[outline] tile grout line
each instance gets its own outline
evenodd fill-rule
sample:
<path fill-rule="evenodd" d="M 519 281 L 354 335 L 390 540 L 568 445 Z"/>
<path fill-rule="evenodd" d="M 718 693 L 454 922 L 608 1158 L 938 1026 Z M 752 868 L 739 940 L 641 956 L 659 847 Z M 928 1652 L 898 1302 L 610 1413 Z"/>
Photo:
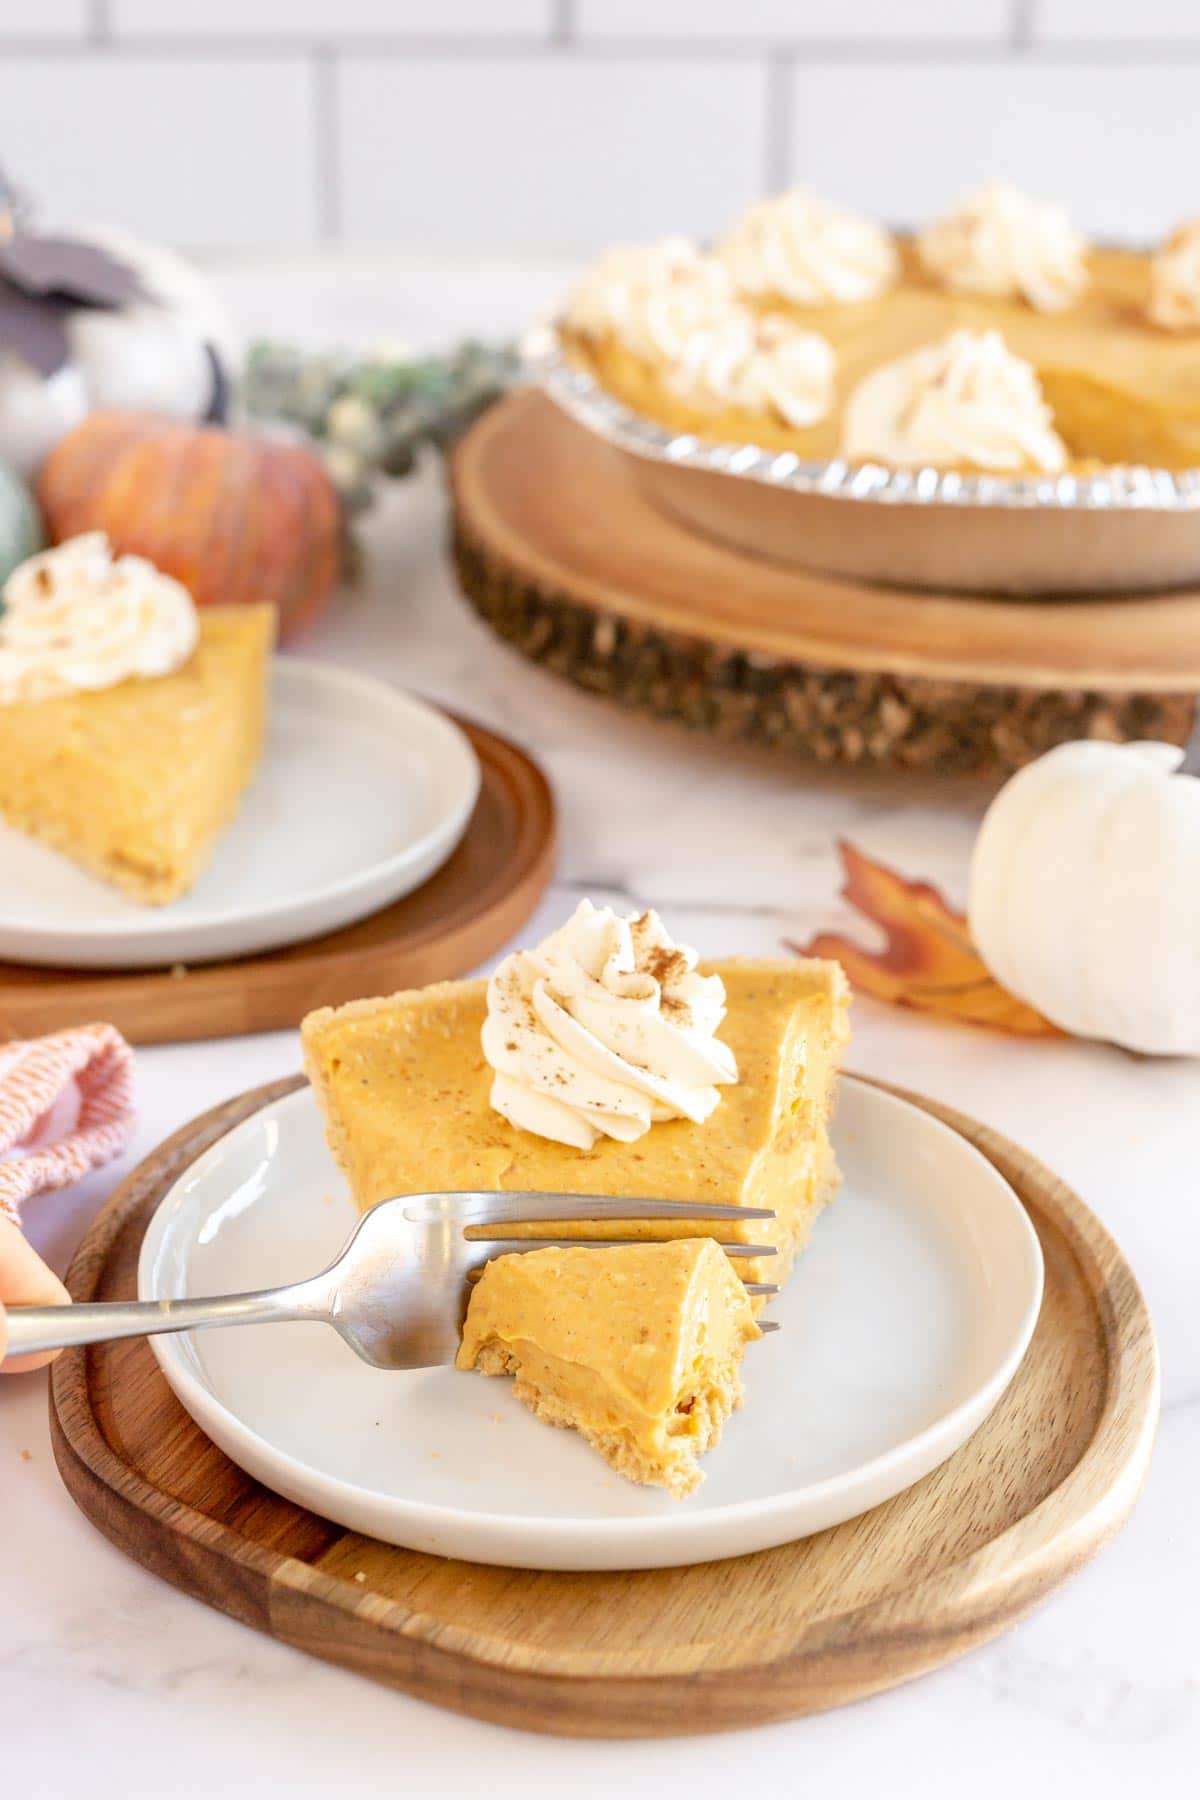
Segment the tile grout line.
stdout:
<path fill-rule="evenodd" d="M 315 181 L 316 185 L 316 219 L 319 241 L 324 244 L 337 243 L 341 235 L 341 196 L 337 68 L 337 56 L 332 46 L 322 45 L 313 51 Z"/>
<path fill-rule="evenodd" d="M 549 41 L 553 46 L 562 47 L 576 44 L 576 23 L 574 13 L 574 0 L 552 0 L 552 8 Z"/>
<path fill-rule="evenodd" d="M 830 65 L 870 68 L 1001 67 L 1016 60 L 1048 68 L 1133 70 L 1196 64 L 1200 59 L 1200 32 L 1174 38 L 1024 40 L 1023 17 L 1033 18 L 1033 0 L 1014 0 L 1017 10 L 1009 37 L 977 43 L 954 40 L 809 40 L 780 46 L 768 40 L 639 39 L 581 40 L 569 26 L 570 35 L 450 37 L 436 35 L 404 37 L 349 33 L 335 40 L 297 34 L 199 35 L 111 34 L 107 0 L 91 0 L 92 37 L 71 39 L 6 34 L 0 23 L 0 55 L 17 62 L 22 56 L 84 61 L 102 51 L 107 62 L 150 57 L 171 61 L 300 60 L 323 50 L 332 56 L 377 58 L 391 61 L 552 60 L 568 50 L 575 61 L 600 65 L 667 63 L 682 67 L 698 64 L 760 63 L 774 54 L 784 56 L 796 67 Z M 571 20 L 570 0 L 561 0 L 563 20 Z"/>
<path fill-rule="evenodd" d="M 1035 0 L 1011 0 L 1012 5 L 1010 47 L 1017 55 L 1025 55 L 1033 48 L 1034 30 Z"/>
<path fill-rule="evenodd" d="M 791 159 L 791 110 L 793 57 L 779 46 L 768 50 L 766 66 L 765 137 L 764 192 L 768 194 L 783 190 L 788 183 Z"/>

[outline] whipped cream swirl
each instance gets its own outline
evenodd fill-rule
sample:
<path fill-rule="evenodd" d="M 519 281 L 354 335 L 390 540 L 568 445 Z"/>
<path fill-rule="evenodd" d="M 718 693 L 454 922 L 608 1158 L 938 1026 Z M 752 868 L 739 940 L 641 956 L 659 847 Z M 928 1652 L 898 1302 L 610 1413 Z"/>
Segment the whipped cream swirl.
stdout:
<path fill-rule="evenodd" d="M 705 255 L 687 238 L 673 236 L 645 246 L 616 246 L 605 253 L 584 275 L 567 298 L 563 318 L 567 328 L 590 340 L 616 339 L 633 354 L 650 363 L 678 358 L 686 341 L 729 310 L 734 298 L 728 272 L 713 258 Z"/>
<path fill-rule="evenodd" d="M 1181 225 L 1167 240 L 1152 259 L 1147 313 L 1152 322 L 1168 330 L 1200 330 L 1200 218 Z"/>
<path fill-rule="evenodd" d="M 588 1151 L 602 1136 L 633 1143 L 656 1122 L 680 1118 L 703 1123 L 720 1102 L 719 1086 L 738 1081 L 735 1057 L 716 1035 L 725 1014 L 725 989 L 719 977 L 696 974 L 696 953 L 674 943 L 654 911 L 627 918 L 583 901 L 569 921 L 534 950 L 514 952 L 501 963 L 489 982 L 482 1046 L 494 1074 L 490 1104 L 515 1127 Z"/>
<path fill-rule="evenodd" d="M 0 704 L 44 700 L 79 691 L 108 688 L 132 677 L 156 677 L 172 672 L 191 657 L 197 640 L 196 608 L 187 588 L 138 556 L 114 558 L 104 532 L 80 535 L 27 560 L 11 573 L 3 590 L 3 610 L 0 614 Z"/>
<path fill-rule="evenodd" d="M 666 386 L 702 410 L 734 409 L 776 415 L 794 428 L 808 428 L 828 415 L 834 399 L 835 355 L 827 340 L 817 333 L 802 329 L 779 317 L 758 319 L 747 308 L 735 306 L 705 329 L 694 332 L 683 345 L 677 360 L 664 371 Z"/>
<path fill-rule="evenodd" d="M 951 291 L 995 297 L 1019 295 L 1038 311 L 1057 312 L 1073 306 L 1087 286 L 1086 244 L 1062 207 L 1034 199 L 1010 185 L 994 182 L 968 197 L 943 219 L 925 230 L 918 239 L 918 250 L 924 266 L 940 284 Z"/>
<path fill-rule="evenodd" d="M 896 466 L 968 467 L 989 471 L 1061 471 L 1067 460 L 1066 448 L 1056 432 L 1034 368 L 1010 352 L 998 332 L 976 333 L 964 330 L 877 368 L 862 380 L 849 396 L 843 424 L 842 455 L 853 461 L 877 459 Z"/>
<path fill-rule="evenodd" d="M 720 243 L 717 252 L 740 293 L 757 297 L 776 297 L 800 305 L 859 302 L 875 298 L 893 284 L 899 269 L 898 253 L 890 235 L 874 222 L 834 206 L 800 188 L 751 205 Z"/>

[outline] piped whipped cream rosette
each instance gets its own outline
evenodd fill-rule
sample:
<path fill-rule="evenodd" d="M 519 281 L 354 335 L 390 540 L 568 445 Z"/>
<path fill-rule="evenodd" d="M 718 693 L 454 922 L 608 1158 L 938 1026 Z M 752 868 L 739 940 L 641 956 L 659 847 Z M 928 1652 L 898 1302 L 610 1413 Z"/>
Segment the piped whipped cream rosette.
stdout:
<path fill-rule="evenodd" d="M 843 425 L 842 454 L 850 461 L 879 460 L 897 467 L 968 468 L 999 472 L 1028 470 L 1051 473 L 1064 468 L 1068 451 L 1055 429 L 1034 368 L 1010 352 L 999 333 L 963 331 L 876 368 L 859 383 L 848 399 Z"/>
<path fill-rule="evenodd" d="M 728 272 L 685 237 L 670 237 L 647 245 L 614 247 L 605 253 L 584 274 L 566 299 L 563 324 L 581 337 L 597 342 L 613 337 L 634 355 L 649 363 L 676 359 L 691 338 L 728 310 L 735 298 Z"/>
<path fill-rule="evenodd" d="M 653 911 L 626 918 L 583 901 L 570 920 L 535 949 L 515 952 L 502 962 L 489 982 L 482 1047 L 494 1072 L 490 1104 L 515 1127 L 588 1151 L 603 1137 L 633 1143 L 658 1122 L 681 1118 L 702 1124 L 720 1103 L 720 1087 L 738 1080 L 735 1057 L 717 1035 L 726 1012 L 725 989 L 720 977 L 697 974 L 695 951 L 675 944 Z"/>
<path fill-rule="evenodd" d="M 1200 219 L 1194 219 L 1180 226 L 1153 256 L 1150 274 L 1150 293 L 1146 314 L 1154 324 L 1171 331 L 1200 331 Z"/>
<path fill-rule="evenodd" d="M 832 348 L 820 334 L 804 330 L 781 318 L 758 319 L 744 307 L 735 305 L 685 342 L 677 361 L 664 372 L 664 384 L 685 401 L 703 411 L 734 410 L 774 414 L 796 428 L 806 428 L 827 416 L 833 404 L 836 361 Z"/>
<path fill-rule="evenodd" d="M 1074 305 L 1087 286 L 1086 242 L 1071 224 L 1065 208 L 1030 197 L 1009 184 L 993 183 L 968 196 L 947 216 L 920 233 L 917 252 L 928 272 L 949 291 L 1000 298 L 1020 295 L 1037 311 L 1060 312 Z"/>
<path fill-rule="evenodd" d="M 0 627 L 0 705 L 42 700 L 82 691 L 106 688 L 135 677 L 150 678 L 165 675 L 182 666 L 193 654 L 198 634 L 195 604 L 187 589 L 143 558 L 128 555 L 114 558 L 106 534 L 95 532 L 78 536 L 31 558 L 14 570 L 4 587 Z"/>
<path fill-rule="evenodd" d="M 828 203 L 802 188 L 757 202 L 744 213 L 718 245 L 717 252 L 739 293 L 758 298 L 775 298 L 803 306 L 860 302 L 876 298 L 892 286 L 899 272 L 899 255 L 890 234 L 872 221 Z"/>
<path fill-rule="evenodd" d="M 612 339 L 657 373 L 666 389 L 699 412 L 743 411 L 774 414 L 793 427 L 805 428 L 826 417 L 833 404 L 835 357 L 825 338 L 781 317 L 760 317 L 736 298 L 729 273 L 716 259 L 702 255 L 687 239 L 668 239 L 641 248 L 619 247 L 600 259 L 569 297 L 563 319 L 568 329 L 597 342 Z"/>

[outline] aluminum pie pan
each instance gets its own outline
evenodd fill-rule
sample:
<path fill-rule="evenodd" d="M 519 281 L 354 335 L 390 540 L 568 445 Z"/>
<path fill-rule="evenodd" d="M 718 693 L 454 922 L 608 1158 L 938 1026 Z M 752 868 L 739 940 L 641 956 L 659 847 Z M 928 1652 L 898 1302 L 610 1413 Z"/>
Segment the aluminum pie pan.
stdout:
<path fill-rule="evenodd" d="M 628 407 L 567 357 L 555 327 L 543 324 L 527 334 L 521 348 L 528 377 L 577 422 L 629 456 L 636 483 L 653 502 L 686 524 L 746 552 L 872 582 L 968 592 L 1071 596 L 1152 591 L 1200 581 L 1200 467 L 1176 472 L 1130 464 L 1091 474 L 1017 477 L 926 468 L 903 470 L 836 459 L 805 461 L 793 453 L 742 443 L 719 443 L 672 431 Z"/>

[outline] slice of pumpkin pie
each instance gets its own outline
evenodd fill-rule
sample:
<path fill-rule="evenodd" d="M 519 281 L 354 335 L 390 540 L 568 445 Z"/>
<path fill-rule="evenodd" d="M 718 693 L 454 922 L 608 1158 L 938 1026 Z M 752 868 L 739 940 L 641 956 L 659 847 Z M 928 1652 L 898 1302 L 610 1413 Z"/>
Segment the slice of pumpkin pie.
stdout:
<path fill-rule="evenodd" d="M 486 1267 L 469 1307 L 458 1367 L 515 1376 L 515 1392 L 541 1419 L 580 1431 L 622 1475 L 683 1495 L 700 1480 L 697 1462 L 741 1397 L 738 1367 L 745 1344 L 761 1335 L 742 1281 L 781 1283 L 838 1180 L 828 1132 L 838 1061 L 846 1037 L 847 985 L 837 963 L 728 961 L 702 966 L 651 911 L 626 918 L 586 902 L 539 946 L 507 956 L 489 981 L 450 983 L 313 1013 L 301 1025 L 305 1064 L 326 1120 L 328 1140 L 361 1210 L 404 1193 L 478 1190 L 630 1198 L 632 1218 L 545 1222 L 506 1226 L 506 1234 L 579 1241 L 500 1257 Z M 639 1197 L 769 1211 L 773 1217 L 669 1220 L 636 1217 Z M 717 1240 L 741 1246 L 770 1245 L 772 1254 L 728 1260 Z M 632 1239 L 613 1248 L 586 1240 Z"/>
<path fill-rule="evenodd" d="M 652 1197 L 769 1209 L 774 1220 L 714 1223 L 711 1233 L 734 1242 L 772 1244 L 779 1254 L 739 1264 L 746 1280 L 782 1282 L 838 1181 L 828 1130 L 840 1055 L 847 1035 L 848 987 L 837 962 L 724 960 L 700 967 L 693 953 L 673 944 L 654 913 L 627 920 L 586 903 L 537 949 L 516 952 L 486 981 L 452 982 L 314 1012 L 301 1025 L 305 1065 L 325 1117 L 328 1140 L 361 1211 L 396 1194 L 475 1189 Z M 659 1239 L 695 1235 L 694 1221 L 559 1225 L 554 1236 Z"/>
<path fill-rule="evenodd" d="M 105 535 L 91 532 L 36 556 L 14 571 L 5 586 L 0 614 L 0 817 L 145 904 L 167 904 L 189 889 L 209 860 L 221 831 L 230 823 L 260 759 L 275 615 L 268 605 L 196 608 L 186 588 L 140 557 L 112 557 Z"/>
<path fill-rule="evenodd" d="M 697 1460 L 719 1440 L 723 1424 L 743 1399 L 739 1367 L 746 1344 L 761 1336 L 745 1292 L 728 1259 L 711 1237 L 613 1247 L 550 1248 L 502 1257 L 488 1264 L 472 1295 L 457 1367 L 490 1375 L 514 1375 L 514 1394 L 544 1422 L 578 1431 L 623 1477 L 685 1496 L 703 1480 Z"/>

